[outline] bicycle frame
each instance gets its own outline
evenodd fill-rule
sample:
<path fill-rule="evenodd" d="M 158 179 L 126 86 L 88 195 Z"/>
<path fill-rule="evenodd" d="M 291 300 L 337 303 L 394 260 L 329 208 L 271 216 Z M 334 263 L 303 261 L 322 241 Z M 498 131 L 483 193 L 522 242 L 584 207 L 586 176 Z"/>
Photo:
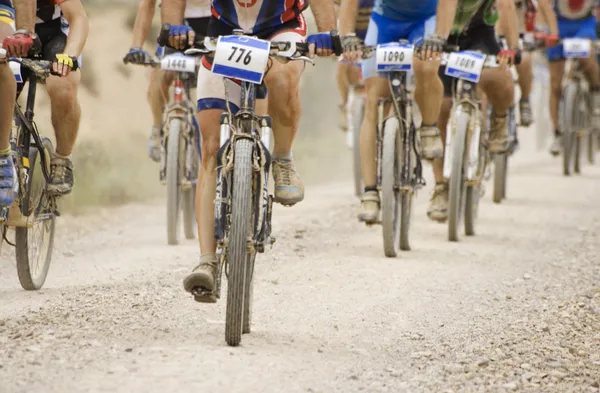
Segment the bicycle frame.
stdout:
<path fill-rule="evenodd" d="M 238 112 L 233 116 L 228 100 L 228 110 L 221 115 L 220 138 L 221 146 L 217 154 L 217 181 L 215 203 L 215 236 L 220 253 L 219 258 L 219 267 L 223 269 L 228 241 L 228 232 L 231 220 L 231 207 L 228 201 L 233 185 L 231 178 L 233 171 L 233 147 L 236 140 L 243 138 L 252 139 L 255 145 L 253 156 L 254 175 L 253 200 L 254 208 L 252 233 L 249 245 L 252 252 L 265 252 L 265 244 L 273 244 L 275 240 L 271 235 L 271 222 L 273 198 L 268 192 L 268 182 L 271 159 L 269 147 L 271 128 L 271 120 L 269 116 L 257 116 L 255 112 L 257 88 L 263 87 L 253 83 L 242 81 L 241 86 L 240 106 Z M 220 299 L 221 278 L 222 273 L 217 276 L 216 295 Z"/>
<path fill-rule="evenodd" d="M 450 177 L 452 158 L 452 150 L 450 147 L 456 131 L 454 126 L 454 122 L 459 113 L 467 113 L 469 116 L 469 124 L 467 129 L 465 155 L 466 153 L 466 180 L 469 185 L 481 183 L 481 180 L 486 168 L 479 168 L 481 128 L 481 103 L 477 96 L 477 85 L 471 82 L 460 79 L 453 82 L 453 106 L 451 110 L 451 116 L 447 126 L 446 143 L 443 170 L 444 178 L 448 180 Z"/>
<path fill-rule="evenodd" d="M 407 89 L 407 84 L 408 76 L 406 71 L 393 71 L 387 73 L 388 84 L 391 92 L 391 96 L 379 100 L 378 111 L 377 144 L 377 183 L 379 188 L 381 188 L 382 175 L 383 133 L 385 121 L 393 116 L 397 117 L 401 126 L 402 149 L 404 153 L 401 171 L 401 185 L 402 191 L 414 191 L 415 188 L 425 185 L 425 181 L 422 177 L 422 165 L 416 139 L 416 130 L 413 118 L 413 102 Z M 416 158 L 414 174 L 409 173 L 411 166 L 411 154 L 407 154 L 412 147 Z M 393 113 L 386 116 L 386 109 L 392 103 Z M 413 174 L 414 178 L 410 179 Z"/>

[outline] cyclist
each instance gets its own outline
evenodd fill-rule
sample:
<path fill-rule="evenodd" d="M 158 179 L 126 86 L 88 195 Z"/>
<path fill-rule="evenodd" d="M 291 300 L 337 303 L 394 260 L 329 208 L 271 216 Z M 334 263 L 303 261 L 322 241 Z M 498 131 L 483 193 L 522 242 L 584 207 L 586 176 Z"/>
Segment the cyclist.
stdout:
<path fill-rule="evenodd" d="M 302 13 L 309 5 L 303 0 L 272 0 L 267 3 L 262 1 L 245 1 L 242 7 L 238 7 L 239 2 L 231 0 L 212 0 L 212 15 L 208 29 L 208 36 L 229 35 L 236 27 L 264 39 L 313 43 L 317 56 L 331 56 L 333 46 L 330 31 L 336 27 L 333 6 L 331 0 L 313 0 L 310 5 L 320 32 L 306 37 L 306 23 Z M 190 293 L 195 287 L 210 291 L 214 290 L 217 263 L 214 233 L 214 202 L 216 187 L 216 153 L 219 147 L 220 115 L 226 108 L 225 82 L 230 92 L 238 86 L 231 80 L 226 80 L 210 72 L 210 59 L 204 56 L 198 78 L 198 104 L 200 129 L 202 134 L 202 163 L 197 186 L 197 207 L 201 256 L 199 265 L 184 280 L 184 289 Z M 272 118 L 275 144 L 273 151 L 273 175 L 275 182 L 275 201 L 290 206 L 304 199 L 304 187 L 297 174 L 292 159 L 291 147 L 298 127 L 301 112 L 299 96 L 299 81 L 305 65 L 301 62 L 287 62 L 271 61 L 269 71 L 264 77 L 268 89 L 269 111 Z M 181 25 L 185 0 L 164 0 L 162 6 L 162 21 L 171 24 L 170 45 L 180 49 L 193 42 L 195 36 L 189 27 Z M 238 106 L 237 97 L 233 92 L 229 97 L 232 109 L 236 110 Z M 196 297 L 198 301 L 212 303 L 217 302 L 214 296 Z"/>
<path fill-rule="evenodd" d="M 437 120 L 443 95 L 443 87 L 437 73 L 440 63 L 439 53 L 445 41 L 442 34 L 445 25 L 441 23 L 436 27 L 436 8 L 438 23 L 442 15 L 454 12 L 453 0 L 436 0 L 399 2 L 387 0 L 377 0 L 375 2 L 365 41 L 365 45 L 374 45 L 406 39 L 420 47 L 413 59 L 413 68 L 416 79 L 415 99 L 420 110 L 422 118 L 422 124 L 419 130 L 421 146 L 421 153 L 425 159 L 434 159 L 443 155 L 443 146 L 437 124 Z M 376 145 L 377 107 L 379 99 L 390 94 L 386 79 L 376 75 L 376 57 L 372 57 L 362 62 L 362 70 L 367 92 L 364 117 L 361 129 L 361 155 L 363 178 L 365 186 L 359 220 L 369 224 L 378 222 L 380 213 L 380 200 L 376 185 Z M 340 29 L 344 39 L 344 49 L 350 59 L 356 60 L 360 41 L 354 35 L 357 0 L 346 0 L 342 3 Z M 424 54 L 425 62 L 418 54 Z"/>
<path fill-rule="evenodd" d="M 508 147 L 508 129 L 507 112 L 514 99 L 514 87 L 511 74 L 506 65 L 513 61 L 519 49 L 518 28 L 514 0 L 459 0 L 454 20 L 449 29 L 444 32 L 448 38 L 448 43 L 452 45 L 459 45 L 461 50 L 478 50 L 484 53 L 497 56 L 501 60 L 499 68 L 483 69 L 478 86 L 482 89 L 493 108 L 492 112 L 488 150 L 493 153 L 503 153 Z M 441 222 L 445 221 L 448 216 L 448 184 L 444 181 L 443 172 L 443 158 L 433 161 L 433 170 L 436 184 L 427 213 L 430 219 Z M 444 69 L 440 68 L 444 85 L 445 98 L 440 115 L 439 122 L 444 140 L 452 103 L 452 91 L 453 79 L 443 74 Z M 494 26 L 498 20 L 506 36 L 507 43 L 510 49 L 501 50 L 497 40 Z M 500 20 L 498 14 L 500 10 Z"/>
<path fill-rule="evenodd" d="M 76 140 L 80 118 L 80 108 L 76 95 L 81 76 L 81 72 L 71 72 L 76 61 L 81 64 L 81 54 L 88 36 L 89 24 L 87 16 L 80 0 L 20 0 L 14 2 L 16 13 L 16 33 L 4 39 L 3 46 L 7 49 L 10 56 L 19 57 L 27 57 L 33 51 L 40 49 L 42 58 L 53 62 L 53 71 L 62 77 L 51 75 L 46 82 L 46 87 L 51 103 L 51 116 L 56 138 L 57 146 L 51 161 L 51 178 L 46 190 L 53 195 L 64 195 L 71 192 L 74 180 L 71 153 Z"/>
<path fill-rule="evenodd" d="M 346 108 L 349 95 L 350 87 L 360 85 L 361 77 L 360 68 L 353 64 L 349 64 L 346 60 L 340 59 L 337 66 L 337 83 L 342 103 L 340 105 L 340 125 L 343 130 L 347 130 L 347 121 Z M 356 36 L 363 40 L 365 39 L 368 25 L 373 5 L 373 0 L 359 0 L 357 12 L 355 32 Z M 342 0 L 334 0 L 336 12 L 338 14 Z"/>
<path fill-rule="evenodd" d="M 15 169 L 11 154 L 10 142 L 9 141 L 11 129 L 16 91 L 16 80 L 10 68 L 5 54 L 0 54 L 0 166 L 0 207 L 10 206 L 14 200 L 18 192 L 18 183 Z M 0 42 L 6 37 L 12 35 L 15 27 L 14 23 L 15 17 L 14 10 L 9 0 L 0 0 Z"/>
<path fill-rule="evenodd" d="M 594 14 L 596 4 L 596 0 L 584 0 L 576 2 L 565 0 L 554 0 L 554 9 L 557 16 L 559 37 L 562 39 L 567 38 L 588 38 L 596 41 L 596 19 Z M 563 45 L 557 45 L 556 47 L 548 48 L 546 52 L 548 56 L 551 88 L 550 101 L 550 112 L 555 132 L 555 138 L 550 151 L 554 155 L 560 154 L 562 143 L 561 132 L 558 121 L 558 111 L 559 103 L 562 92 L 562 84 L 565 62 L 563 55 Z M 580 59 L 580 64 L 591 86 L 592 124 L 593 128 L 599 128 L 600 124 L 600 78 L 598 65 L 593 44 L 589 58 Z"/>
<path fill-rule="evenodd" d="M 174 73 L 163 72 L 158 68 L 154 68 L 151 73 L 151 77 L 147 96 L 153 117 L 153 124 L 148 143 L 148 155 L 154 161 L 159 162 L 161 154 L 161 132 L 163 117 L 163 109 L 167 101 L 169 86 L 173 83 Z M 156 6 L 156 0 L 141 0 L 138 9 L 138 13 L 134 24 L 132 45 L 124 60 L 131 63 L 143 64 L 152 58 L 143 48 L 143 44 L 149 33 Z M 211 15 L 210 0 L 189 0 L 184 14 L 186 22 L 198 35 L 205 36 Z M 158 47 L 155 55 L 163 55 L 166 48 Z"/>

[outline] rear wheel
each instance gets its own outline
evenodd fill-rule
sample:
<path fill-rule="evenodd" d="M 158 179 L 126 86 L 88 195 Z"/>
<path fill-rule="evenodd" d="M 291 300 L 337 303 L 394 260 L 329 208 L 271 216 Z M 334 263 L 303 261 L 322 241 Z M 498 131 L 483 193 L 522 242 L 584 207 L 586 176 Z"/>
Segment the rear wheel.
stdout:
<path fill-rule="evenodd" d="M 41 288 L 46 280 L 51 260 L 55 228 L 55 218 L 52 203 L 46 191 L 46 180 L 43 174 L 42 167 L 43 163 L 37 148 L 30 146 L 29 157 L 30 168 L 29 178 L 21 207 L 23 214 L 33 219 L 33 224 L 31 228 L 25 227 L 16 227 L 15 231 L 17 270 L 20 283 L 25 290 L 36 290 Z M 46 170 L 50 173 L 50 158 L 54 151 L 52 144 L 48 138 L 42 138 L 42 146 L 46 160 Z"/>
<path fill-rule="evenodd" d="M 449 224 L 448 233 L 450 241 L 459 241 L 458 233 L 464 207 L 465 182 L 463 175 L 463 164 L 465 148 L 465 142 L 469 118 L 468 114 L 461 112 L 456 119 L 456 126 L 455 133 L 452 140 L 452 163 L 450 180 L 449 185 Z"/>
<path fill-rule="evenodd" d="M 181 189 L 183 166 L 185 155 L 182 148 L 184 144 L 181 133 L 182 123 L 181 119 L 173 118 L 170 122 L 168 127 L 167 156 L 167 166 L 166 170 L 167 184 L 167 232 L 168 244 L 175 245 L 179 243 L 179 231 L 180 233 L 179 223 L 181 200 Z"/>
<path fill-rule="evenodd" d="M 571 171 L 571 162 L 573 157 L 575 141 L 576 138 L 575 131 L 577 115 L 577 103 L 574 101 L 577 97 L 577 89 L 575 85 L 570 82 L 565 88 L 561 99 L 560 108 L 562 132 L 563 152 L 563 174 L 566 176 L 570 175 Z"/>
<path fill-rule="evenodd" d="M 252 162 L 253 142 L 245 138 L 235 140 L 234 157 L 233 181 L 231 201 L 231 223 L 228 249 L 227 253 L 228 267 L 228 285 L 225 334 L 226 342 L 231 346 L 239 346 L 243 329 L 244 299 L 246 288 L 250 283 L 246 282 L 249 257 L 248 246 L 248 237 L 251 226 L 252 180 L 253 182 Z"/>
<path fill-rule="evenodd" d="M 393 257 L 397 256 L 396 243 L 399 228 L 400 214 L 399 208 L 400 198 L 400 173 L 401 151 L 401 138 L 399 134 L 399 124 L 397 118 L 393 117 L 386 120 L 383 131 L 383 144 L 382 159 L 381 182 L 382 195 L 381 196 L 381 208 L 384 248 L 384 252 L 387 257 Z"/>
<path fill-rule="evenodd" d="M 352 121 L 350 125 L 353 139 L 353 168 L 355 191 L 355 195 L 360 198 L 363 192 L 362 167 L 360 149 L 360 131 L 364 115 L 364 97 L 360 94 L 354 93 L 353 104 L 351 110 L 351 115 Z"/>
<path fill-rule="evenodd" d="M 594 164 L 595 162 L 596 144 L 597 135 L 596 137 L 597 130 L 590 129 L 588 133 L 587 138 L 587 153 L 588 163 L 590 164 Z"/>

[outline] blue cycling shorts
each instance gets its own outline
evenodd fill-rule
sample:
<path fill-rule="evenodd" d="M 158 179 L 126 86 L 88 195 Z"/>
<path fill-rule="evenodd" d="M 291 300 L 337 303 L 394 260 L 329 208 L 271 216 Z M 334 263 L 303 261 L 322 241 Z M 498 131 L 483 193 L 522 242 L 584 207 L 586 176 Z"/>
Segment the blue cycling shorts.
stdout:
<path fill-rule="evenodd" d="M 572 20 L 561 18 L 557 18 L 559 34 L 559 39 L 570 38 L 586 38 L 595 39 L 597 38 L 596 29 L 596 19 L 593 15 L 587 18 L 579 20 Z M 555 61 L 564 59 L 563 52 L 563 45 L 561 44 L 555 47 L 546 49 L 547 56 L 549 61 Z"/>
<path fill-rule="evenodd" d="M 436 22 L 435 21 L 435 14 L 425 19 L 416 21 L 404 22 L 388 18 L 373 12 L 370 20 L 365 40 L 365 44 L 371 46 L 386 43 L 395 42 L 401 39 L 406 39 L 412 44 L 418 44 L 426 37 L 432 35 L 435 31 Z M 376 76 L 376 59 L 374 55 L 370 58 L 362 61 L 362 72 L 364 80 Z"/>

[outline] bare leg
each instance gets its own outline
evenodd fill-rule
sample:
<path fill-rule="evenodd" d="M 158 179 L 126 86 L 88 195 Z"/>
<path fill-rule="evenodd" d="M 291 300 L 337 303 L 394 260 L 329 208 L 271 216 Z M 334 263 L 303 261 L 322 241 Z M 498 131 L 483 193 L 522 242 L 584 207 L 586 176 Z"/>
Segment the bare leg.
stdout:
<path fill-rule="evenodd" d="M 81 112 L 80 106 L 77 100 L 77 92 L 81 76 L 79 71 L 70 73 L 65 79 L 55 76 L 48 77 L 46 86 L 51 102 L 52 123 L 54 128 L 57 143 L 56 152 L 62 156 L 70 156 L 77 137 Z"/>
<path fill-rule="evenodd" d="M 0 63 L 0 162 L 0 207 L 11 205 L 17 194 L 18 188 L 13 161 L 10 157 L 10 145 L 9 141 L 12 123 L 15 99 L 16 95 L 16 80 L 7 62 L 3 60 L 5 62 Z M 12 27 L 6 23 L 0 22 L 0 42 L 6 37 L 13 33 Z"/>
<path fill-rule="evenodd" d="M 558 60 L 549 62 L 550 82 L 550 103 L 549 101 L 550 108 L 549 108 L 554 130 L 558 130 L 558 111 L 560 99 L 562 92 L 561 84 L 562 82 L 564 71 L 564 67 L 565 63 L 564 60 Z"/>

